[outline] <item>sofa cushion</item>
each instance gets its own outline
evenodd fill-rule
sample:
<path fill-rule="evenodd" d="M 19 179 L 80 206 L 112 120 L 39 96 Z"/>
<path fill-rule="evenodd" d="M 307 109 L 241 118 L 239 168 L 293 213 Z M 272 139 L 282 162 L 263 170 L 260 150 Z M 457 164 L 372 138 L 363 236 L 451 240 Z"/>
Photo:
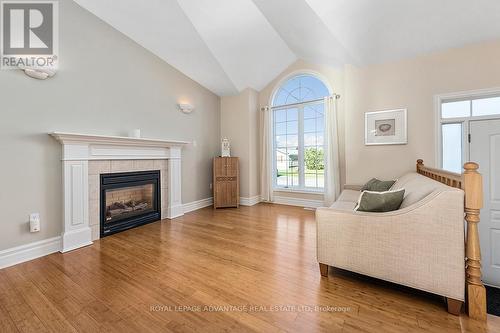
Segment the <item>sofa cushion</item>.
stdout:
<path fill-rule="evenodd" d="M 405 197 L 400 207 L 400 208 L 404 208 L 409 206 L 421 200 L 439 188 L 446 187 L 446 185 L 421 175 L 417 173 L 410 173 L 403 176 L 397 180 L 395 184 L 391 188 L 391 190 L 405 189 Z"/>
<path fill-rule="evenodd" d="M 367 182 L 361 189 L 361 191 L 366 191 L 364 190 L 370 191 L 374 191 L 379 192 L 388 191 L 391 187 L 396 182 L 395 180 L 383 181 L 376 178 L 373 178 Z"/>
<path fill-rule="evenodd" d="M 357 203 L 355 200 L 355 202 L 345 201 L 335 201 L 330 207 L 330 208 L 343 211 L 353 211 Z"/>
<path fill-rule="evenodd" d="M 400 206 L 403 201 L 405 190 L 403 189 L 399 189 L 401 190 L 380 192 L 372 191 L 363 191 L 359 199 L 359 201 L 355 209 L 356 211 L 375 212 L 387 212 L 391 211 L 398 210 Z"/>

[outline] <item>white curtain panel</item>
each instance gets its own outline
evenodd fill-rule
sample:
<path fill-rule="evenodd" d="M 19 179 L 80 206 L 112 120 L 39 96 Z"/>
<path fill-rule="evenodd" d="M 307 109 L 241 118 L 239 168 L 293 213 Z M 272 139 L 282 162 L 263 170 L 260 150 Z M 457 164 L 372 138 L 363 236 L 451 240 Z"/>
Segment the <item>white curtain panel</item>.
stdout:
<path fill-rule="evenodd" d="M 272 140 L 272 110 L 268 107 L 263 107 L 261 110 L 261 121 L 262 127 L 261 139 L 262 137 L 261 146 L 261 201 L 273 202 L 273 177 L 272 172 L 273 168 L 272 147 L 273 147 Z"/>
<path fill-rule="evenodd" d="M 340 178 L 339 155 L 339 145 L 337 121 L 336 100 L 335 96 L 325 97 L 324 107 L 325 106 L 325 161 L 325 187 L 324 204 L 327 206 L 331 206 L 340 194 Z"/>

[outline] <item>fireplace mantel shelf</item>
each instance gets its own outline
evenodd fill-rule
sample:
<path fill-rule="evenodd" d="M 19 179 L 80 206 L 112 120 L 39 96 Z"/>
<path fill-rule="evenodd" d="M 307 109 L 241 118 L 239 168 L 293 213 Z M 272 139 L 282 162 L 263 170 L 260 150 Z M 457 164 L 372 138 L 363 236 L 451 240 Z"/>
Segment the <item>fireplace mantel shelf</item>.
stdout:
<path fill-rule="evenodd" d="M 190 141 L 168 140 L 160 139 L 138 138 L 98 135 L 77 133 L 57 132 L 50 133 L 50 135 L 63 144 L 70 143 L 102 144 L 121 145 L 128 145 L 146 147 L 175 147 L 184 146 L 190 144 Z"/>

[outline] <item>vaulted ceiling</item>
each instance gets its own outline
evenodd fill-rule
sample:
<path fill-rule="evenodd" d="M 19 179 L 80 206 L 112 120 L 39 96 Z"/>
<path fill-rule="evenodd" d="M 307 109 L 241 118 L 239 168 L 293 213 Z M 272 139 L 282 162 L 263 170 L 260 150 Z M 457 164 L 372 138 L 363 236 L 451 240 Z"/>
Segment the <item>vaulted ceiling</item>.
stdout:
<path fill-rule="evenodd" d="M 236 94 L 247 87 L 260 90 L 298 58 L 312 63 L 336 66 L 348 64 L 363 65 L 392 61 L 475 42 L 500 38 L 500 1 L 492 0 L 264 0 L 74 0 L 80 5 L 202 85 L 221 96 Z"/>

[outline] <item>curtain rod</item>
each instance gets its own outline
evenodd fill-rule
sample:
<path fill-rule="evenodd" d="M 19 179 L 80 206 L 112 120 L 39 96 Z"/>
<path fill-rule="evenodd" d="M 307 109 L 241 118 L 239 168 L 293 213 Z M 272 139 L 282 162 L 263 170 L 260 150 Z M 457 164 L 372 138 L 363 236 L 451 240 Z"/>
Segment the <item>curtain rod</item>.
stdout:
<path fill-rule="evenodd" d="M 307 104 L 319 102 L 324 100 L 324 98 L 317 98 L 319 99 L 310 100 L 302 102 L 290 103 L 291 104 L 280 105 L 272 107 L 269 108 L 273 109 L 279 109 L 286 108 L 294 106 Z M 338 94 L 334 94 L 329 97 L 334 97 L 335 99 L 339 99 L 342 97 Z M 262 111 L 269 107 L 266 106 L 261 108 Z"/>

